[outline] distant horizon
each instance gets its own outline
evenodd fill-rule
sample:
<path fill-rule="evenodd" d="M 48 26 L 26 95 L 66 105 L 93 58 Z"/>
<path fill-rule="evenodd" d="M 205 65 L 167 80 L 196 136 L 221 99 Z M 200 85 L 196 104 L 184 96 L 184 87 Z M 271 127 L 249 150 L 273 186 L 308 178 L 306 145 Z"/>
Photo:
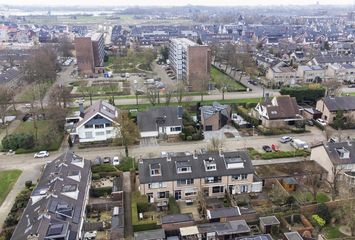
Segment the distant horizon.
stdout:
<path fill-rule="evenodd" d="M 89 7 L 101 6 L 110 7 L 168 7 L 194 6 L 213 7 L 236 7 L 240 6 L 247 7 L 253 7 L 260 6 L 264 7 L 271 6 L 314 6 L 318 3 L 322 6 L 332 6 L 336 5 L 340 6 L 355 5 L 355 0 L 341 0 L 337 1 L 333 0 L 322 0 L 318 1 L 300 0 L 296 2 L 293 0 L 267 0 L 260 3 L 260 0 L 249 0 L 248 2 L 242 1 L 219 0 L 218 2 L 210 0 L 173 0 L 169 1 L 153 0 L 148 1 L 144 0 L 120 0 L 119 2 L 112 0 L 101 0 L 99 4 L 95 1 L 86 0 L 61 0 L 59 4 L 58 1 L 40 0 L 12 0 L 10 4 L 8 1 L 0 0 L 0 6 L 19 7 Z"/>

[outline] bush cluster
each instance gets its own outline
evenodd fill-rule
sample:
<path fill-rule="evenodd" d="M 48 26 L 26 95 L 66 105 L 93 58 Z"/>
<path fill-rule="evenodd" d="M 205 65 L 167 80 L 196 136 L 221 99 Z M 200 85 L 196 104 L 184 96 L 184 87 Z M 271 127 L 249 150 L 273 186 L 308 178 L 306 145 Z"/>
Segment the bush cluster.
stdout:
<path fill-rule="evenodd" d="M 8 150 L 12 149 L 13 150 L 21 149 L 25 149 L 25 150 L 33 148 L 35 145 L 34 137 L 32 134 L 28 134 L 20 133 L 18 134 L 12 134 L 5 137 L 2 141 L 2 145 L 4 149 Z"/>
<path fill-rule="evenodd" d="M 90 191 L 90 196 L 93 197 L 101 197 L 110 195 L 112 192 L 112 187 L 102 187 L 100 188 L 91 188 Z"/>

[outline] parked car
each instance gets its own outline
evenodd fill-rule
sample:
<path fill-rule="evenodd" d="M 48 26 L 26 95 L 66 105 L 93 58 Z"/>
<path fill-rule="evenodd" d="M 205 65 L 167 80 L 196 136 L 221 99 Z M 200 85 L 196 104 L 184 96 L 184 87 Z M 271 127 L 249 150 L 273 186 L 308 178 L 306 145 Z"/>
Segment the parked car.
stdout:
<path fill-rule="evenodd" d="M 26 113 L 22 119 L 24 122 L 30 119 L 31 119 L 32 115 L 33 114 L 27 113 Z"/>
<path fill-rule="evenodd" d="M 308 149 L 309 147 L 307 143 L 306 142 L 299 139 L 294 139 L 290 144 L 296 149 Z"/>
<path fill-rule="evenodd" d="M 272 144 L 271 146 L 272 150 L 276 152 L 280 151 L 279 146 L 276 144 Z"/>
<path fill-rule="evenodd" d="M 103 163 L 106 164 L 112 163 L 111 162 L 111 158 L 109 157 L 104 157 L 103 159 Z"/>
<path fill-rule="evenodd" d="M 262 146 L 262 149 L 266 152 L 272 152 L 272 148 L 270 147 L 271 146 L 266 145 Z"/>
<path fill-rule="evenodd" d="M 100 165 L 102 162 L 102 160 L 100 156 L 97 156 L 94 162 L 95 165 Z"/>
<path fill-rule="evenodd" d="M 336 137 L 331 137 L 329 140 L 330 143 L 334 143 L 339 142 L 339 139 Z"/>
<path fill-rule="evenodd" d="M 34 158 L 44 158 L 49 156 L 49 152 L 47 151 L 41 151 L 39 152 L 34 154 Z"/>
<path fill-rule="evenodd" d="M 306 119 L 306 124 L 310 126 L 314 126 L 314 122 L 312 120 L 308 119 L 307 121 Z"/>
<path fill-rule="evenodd" d="M 351 84 L 347 86 L 350 88 L 355 88 L 355 84 Z"/>
<path fill-rule="evenodd" d="M 292 141 L 292 138 L 289 136 L 283 136 L 282 138 L 281 136 L 280 142 L 282 143 L 286 143 Z"/>
<path fill-rule="evenodd" d="M 319 118 L 315 121 L 318 123 L 323 126 L 326 126 L 327 125 L 326 121 L 320 118 Z"/>
<path fill-rule="evenodd" d="M 118 156 L 114 156 L 112 162 L 113 165 L 115 166 L 120 164 L 120 161 Z"/>

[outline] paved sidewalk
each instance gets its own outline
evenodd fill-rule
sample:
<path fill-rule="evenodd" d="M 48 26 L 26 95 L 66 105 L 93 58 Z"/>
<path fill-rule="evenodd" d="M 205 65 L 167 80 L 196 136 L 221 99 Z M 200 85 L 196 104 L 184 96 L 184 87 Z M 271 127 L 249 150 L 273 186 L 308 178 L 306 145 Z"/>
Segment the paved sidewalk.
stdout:
<path fill-rule="evenodd" d="M 130 239 L 134 236 L 133 235 L 132 216 L 130 215 L 132 214 L 131 209 L 131 181 L 130 172 L 124 172 L 123 174 L 123 178 L 124 204 L 124 221 L 125 237 L 126 239 Z"/>

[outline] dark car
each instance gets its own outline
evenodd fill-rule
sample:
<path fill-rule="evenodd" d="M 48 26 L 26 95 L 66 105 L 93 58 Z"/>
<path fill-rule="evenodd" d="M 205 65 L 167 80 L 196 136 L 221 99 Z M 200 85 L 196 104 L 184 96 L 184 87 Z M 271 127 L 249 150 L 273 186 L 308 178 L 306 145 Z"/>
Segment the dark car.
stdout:
<path fill-rule="evenodd" d="M 272 152 L 272 148 L 270 147 L 271 146 L 266 145 L 262 146 L 262 149 L 266 152 Z"/>
<path fill-rule="evenodd" d="M 22 119 L 24 122 L 28 120 L 32 117 L 32 114 L 28 113 L 26 113 Z"/>
<path fill-rule="evenodd" d="M 355 88 L 355 84 L 351 84 L 347 86 L 350 88 Z"/>
<path fill-rule="evenodd" d="M 112 163 L 111 162 L 111 158 L 109 157 L 104 157 L 103 159 L 103 163 L 106 164 Z"/>

